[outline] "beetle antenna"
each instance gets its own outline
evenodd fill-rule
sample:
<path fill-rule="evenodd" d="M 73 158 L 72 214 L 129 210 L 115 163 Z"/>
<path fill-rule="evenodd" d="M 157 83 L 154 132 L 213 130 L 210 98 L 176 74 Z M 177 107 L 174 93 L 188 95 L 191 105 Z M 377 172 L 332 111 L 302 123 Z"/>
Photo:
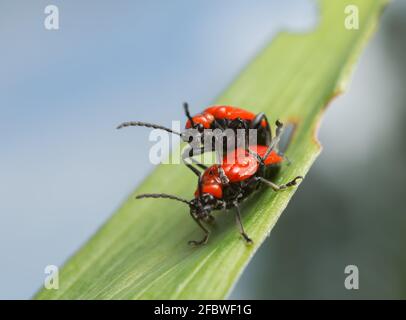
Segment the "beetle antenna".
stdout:
<path fill-rule="evenodd" d="M 161 193 L 163 194 L 142 194 L 138 195 L 135 197 L 136 199 L 149 198 L 164 198 L 179 201 L 185 203 L 189 206 L 191 206 L 191 205 L 190 201 L 184 199 L 173 195 L 167 194 Z"/>
<path fill-rule="evenodd" d="M 186 116 L 191 123 L 191 126 L 194 127 L 195 127 L 195 124 L 189 110 L 189 106 L 187 102 L 184 102 L 183 105 Z"/>
<path fill-rule="evenodd" d="M 166 127 L 154 124 L 143 122 L 136 121 L 133 121 L 129 122 L 124 122 L 117 126 L 117 129 L 120 129 L 125 127 L 134 126 L 139 126 L 162 130 L 178 135 L 182 137 L 183 135 L 183 134 L 172 130 Z"/>

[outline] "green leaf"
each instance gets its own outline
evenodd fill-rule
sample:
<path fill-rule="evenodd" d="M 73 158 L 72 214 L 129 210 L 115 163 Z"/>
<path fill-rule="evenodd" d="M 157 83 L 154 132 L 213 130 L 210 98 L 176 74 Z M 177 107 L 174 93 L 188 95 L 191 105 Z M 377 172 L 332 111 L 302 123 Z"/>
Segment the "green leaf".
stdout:
<path fill-rule="evenodd" d="M 294 189 L 277 193 L 265 189 L 255 195 L 242 206 L 243 220 L 247 233 L 254 239 L 254 245 L 248 247 L 240 237 L 234 223 L 234 215 L 230 212 L 217 212 L 217 224 L 212 229 L 211 238 L 206 246 L 195 248 L 188 246 L 187 241 L 191 239 L 199 239 L 202 235 L 201 231 L 190 217 L 186 205 L 168 200 L 134 200 L 135 193 L 166 192 L 192 199 L 197 179 L 182 165 L 160 165 L 142 184 L 102 228 L 65 264 L 60 273 L 59 290 L 42 290 L 36 295 L 37 299 L 206 299 L 225 298 L 254 253 L 267 236 L 294 193 Z M 283 183 L 297 175 L 305 175 L 320 152 L 320 146 L 315 136 L 322 113 L 329 101 L 344 89 L 352 66 L 368 36 L 372 33 L 386 0 L 322 0 L 320 4 L 320 22 L 316 30 L 306 34 L 280 33 L 238 77 L 216 102 L 248 108 L 255 112 L 265 111 L 272 122 L 279 119 L 286 123 L 294 123 L 296 127 L 286 154 L 293 164 L 283 167 L 275 182 Z M 346 5 L 356 5 L 359 10 L 359 30 L 347 30 L 344 26 Z"/>

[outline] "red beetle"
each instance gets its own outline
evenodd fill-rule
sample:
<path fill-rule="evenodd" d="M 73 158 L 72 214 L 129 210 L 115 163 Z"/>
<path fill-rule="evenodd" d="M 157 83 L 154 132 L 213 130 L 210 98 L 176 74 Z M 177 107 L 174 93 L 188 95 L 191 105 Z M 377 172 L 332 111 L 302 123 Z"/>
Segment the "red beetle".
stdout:
<path fill-rule="evenodd" d="M 216 164 L 208 168 L 203 172 L 202 179 L 202 193 L 207 193 L 212 194 L 215 198 L 219 199 L 223 198 L 223 184 L 219 175 L 219 169 L 221 168 L 230 183 L 237 183 L 246 181 L 256 174 L 260 166 L 258 159 L 252 154 L 241 148 L 237 148 L 234 152 L 230 152 L 227 156 L 223 158 L 223 163 L 220 165 Z M 268 166 L 280 164 L 284 158 L 275 151 L 273 149 L 264 161 L 264 165 Z M 249 147 L 251 151 L 256 153 L 259 157 L 263 157 L 268 149 L 267 146 L 258 145 Z M 196 189 L 195 196 L 199 196 L 199 189 Z"/>
<path fill-rule="evenodd" d="M 210 151 L 214 151 L 218 152 L 218 159 L 220 160 L 223 154 L 226 154 L 240 144 L 237 140 L 237 130 L 244 130 L 244 146 L 247 147 L 249 143 L 249 129 L 255 129 L 257 134 L 255 143 L 250 143 L 257 145 L 269 145 L 272 140 L 272 135 L 269 122 L 264 113 L 255 114 L 251 112 L 237 107 L 224 105 L 212 106 L 204 110 L 203 112 L 192 117 L 189 111 L 188 104 L 184 103 L 185 114 L 188 119 L 186 123 L 184 132 L 176 132 L 171 129 L 162 126 L 144 122 L 134 121 L 121 123 L 117 128 L 118 129 L 130 126 L 141 126 L 158 129 L 179 135 L 185 142 L 191 143 L 198 140 L 199 146 L 194 145 L 185 150 L 182 156 L 182 160 Z M 233 141 L 232 148 L 228 146 L 229 140 L 222 144 L 222 150 L 217 150 L 216 145 L 217 140 L 213 139 L 213 135 L 205 135 L 204 129 L 211 129 L 212 131 L 218 129 L 222 132 L 226 132 L 227 129 L 231 129 L 236 140 Z M 192 164 L 186 163 L 189 168 L 193 170 Z M 195 161 L 198 166 L 202 168 L 200 164 Z M 211 141 L 204 141 L 207 139 L 211 139 Z M 276 126 L 279 127 L 279 121 Z"/>
<path fill-rule="evenodd" d="M 207 168 L 203 173 L 199 175 L 198 187 L 195 193 L 195 197 L 190 201 L 172 195 L 164 194 L 143 194 L 136 197 L 137 199 L 144 198 L 168 198 L 186 203 L 190 208 L 190 213 L 192 217 L 204 232 L 204 236 L 202 240 L 196 241 L 189 241 L 189 244 L 196 245 L 206 244 L 209 236 L 209 231 L 201 222 L 215 219 L 211 213 L 214 210 L 236 208 L 236 220 L 241 234 L 248 244 L 252 241 L 245 232 L 241 221 L 239 203 L 243 201 L 264 183 L 276 191 L 282 190 L 297 184 L 297 180 L 303 177 L 298 176 L 286 184 L 278 185 L 272 182 L 267 179 L 271 169 L 277 167 L 285 159 L 274 150 L 275 142 L 268 146 L 260 145 L 254 146 L 250 146 L 249 149 L 238 148 L 226 155 L 223 159 L 222 164 L 217 164 Z M 221 169 L 228 179 L 228 183 L 225 184 L 220 176 Z"/>
<path fill-rule="evenodd" d="M 230 129 L 236 130 L 239 129 L 257 129 L 261 132 L 257 135 L 267 141 L 259 141 L 268 146 L 271 140 L 271 132 L 269 123 L 265 114 L 263 113 L 255 114 L 249 111 L 237 107 L 226 105 L 220 105 L 208 107 L 203 112 L 192 117 L 189 111 L 188 103 L 184 103 L 184 108 L 185 114 L 188 119 L 185 126 L 185 130 L 196 129 L 201 132 L 205 129 L 223 129 L 221 130 Z M 135 121 L 128 122 L 124 122 L 116 128 L 119 129 L 130 126 L 143 126 L 153 128 L 160 129 L 179 135 L 183 138 L 189 136 L 184 133 L 175 132 L 168 128 L 150 123 Z M 187 139 L 186 142 L 190 142 Z"/>
<path fill-rule="evenodd" d="M 255 124 L 251 127 L 261 128 L 259 127 L 267 128 L 268 123 L 265 116 L 262 112 L 258 115 L 246 110 L 231 106 L 223 105 L 216 106 L 212 106 L 206 109 L 200 114 L 190 117 L 188 111 L 187 106 L 185 107 L 186 113 L 188 120 L 185 127 L 187 129 L 193 128 L 197 128 L 201 125 L 205 129 L 213 129 L 219 127 L 219 121 L 225 121 L 229 122 L 226 128 L 230 127 L 230 123 L 234 121 L 246 122 L 250 128 L 252 122 Z"/>

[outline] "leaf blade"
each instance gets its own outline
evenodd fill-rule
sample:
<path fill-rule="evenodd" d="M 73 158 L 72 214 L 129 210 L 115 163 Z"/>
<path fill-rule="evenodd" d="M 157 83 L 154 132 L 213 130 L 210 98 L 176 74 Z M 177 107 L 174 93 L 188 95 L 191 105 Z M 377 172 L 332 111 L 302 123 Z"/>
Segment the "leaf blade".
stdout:
<path fill-rule="evenodd" d="M 239 237 L 234 225 L 232 214 L 220 213 L 217 225 L 213 230 L 208 246 L 200 248 L 187 247 L 187 240 L 198 238 L 202 235 L 188 215 L 187 210 L 183 205 L 162 200 L 133 200 L 134 194 L 150 192 L 168 192 L 182 196 L 191 195 L 196 182 L 194 176 L 181 166 L 161 165 L 146 179 L 117 212 L 78 253 L 71 258 L 61 271 L 59 291 L 41 290 L 36 298 L 43 299 L 209 299 L 226 297 L 256 249 L 269 233 L 294 193 L 294 189 L 279 193 L 264 190 L 249 200 L 243 207 L 243 220 L 247 231 L 254 239 L 255 245 L 248 248 Z M 386 1 L 353 0 L 349 1 L 325 1 L 320 1 L 322 15 L 318 29 L 309 33 L 300 35 L 285 33 L 278 35 L 240 75 L 218 100 L 218 102 L 245 107 L 249 106 L 253 112 L 266 111 L 272 122 L 278 118 L 285 122 L 295 123 L 296 127 L 287 154 L 294 163 L 282 171 L 275 182 L 282 183 L 298 175 L 305 175 L 320 152 L 320 146 L 316 138 L 316 131 L 323 111 L 330 100 L 344 89 L 351 67 L 374 27 Z M 344 29 L 344 7 L 350 4 L 358 5 L 360 16 L 360 28 L 357 32 Z"/>

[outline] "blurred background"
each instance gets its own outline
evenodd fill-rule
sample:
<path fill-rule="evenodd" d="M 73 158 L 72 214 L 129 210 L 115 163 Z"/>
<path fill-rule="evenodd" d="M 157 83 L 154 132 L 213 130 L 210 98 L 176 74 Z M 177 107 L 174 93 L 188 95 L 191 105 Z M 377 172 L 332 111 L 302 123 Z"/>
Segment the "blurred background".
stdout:
<path fill-rule="evenodd" d="M 317 7 L 314 1 L 295 0 L 275 1 L 268 0 L 124 1 L 41 1 L 1 0 L 0 5 L 0 38 L 2 50 L 0 71 L 0 299 L 29 299 L 43 282 L 45 265 L 60 265 L 83 244 L 112 213 L 133 189 L 153 168 L 148 159 L 148 130 L 137 130 L 133 135 L 120 135 L 114 127 L 122 121 L 131 119 L 148 120 L 167 125 L 173 120 L 184 120 L 180 103 L 189 101 L 194 112 L 209 105 L 245 65 L 279 30 L 309 31 L 317 24 Z M 406 70 L 406 1 L 393 1 L 385 12 L 378 31 L 362 55 L 346 94 L 333 101 L 326 113 L 319 134 L 324 150 L 267 240 L 253 259 L 232 293 L 231 298 L 253 299 L 286 298 L 406 298 L 406 217 L 403 203 L 406 160 L 405 134 Z M 360 273 L 360 289 L 349 291 L 344 288 L 344 267 L 351 264 L 357 265 Z M 44 9 L 50 3 L 59 7 L 60 29 L 51 31 L 44 28 Z"/>

